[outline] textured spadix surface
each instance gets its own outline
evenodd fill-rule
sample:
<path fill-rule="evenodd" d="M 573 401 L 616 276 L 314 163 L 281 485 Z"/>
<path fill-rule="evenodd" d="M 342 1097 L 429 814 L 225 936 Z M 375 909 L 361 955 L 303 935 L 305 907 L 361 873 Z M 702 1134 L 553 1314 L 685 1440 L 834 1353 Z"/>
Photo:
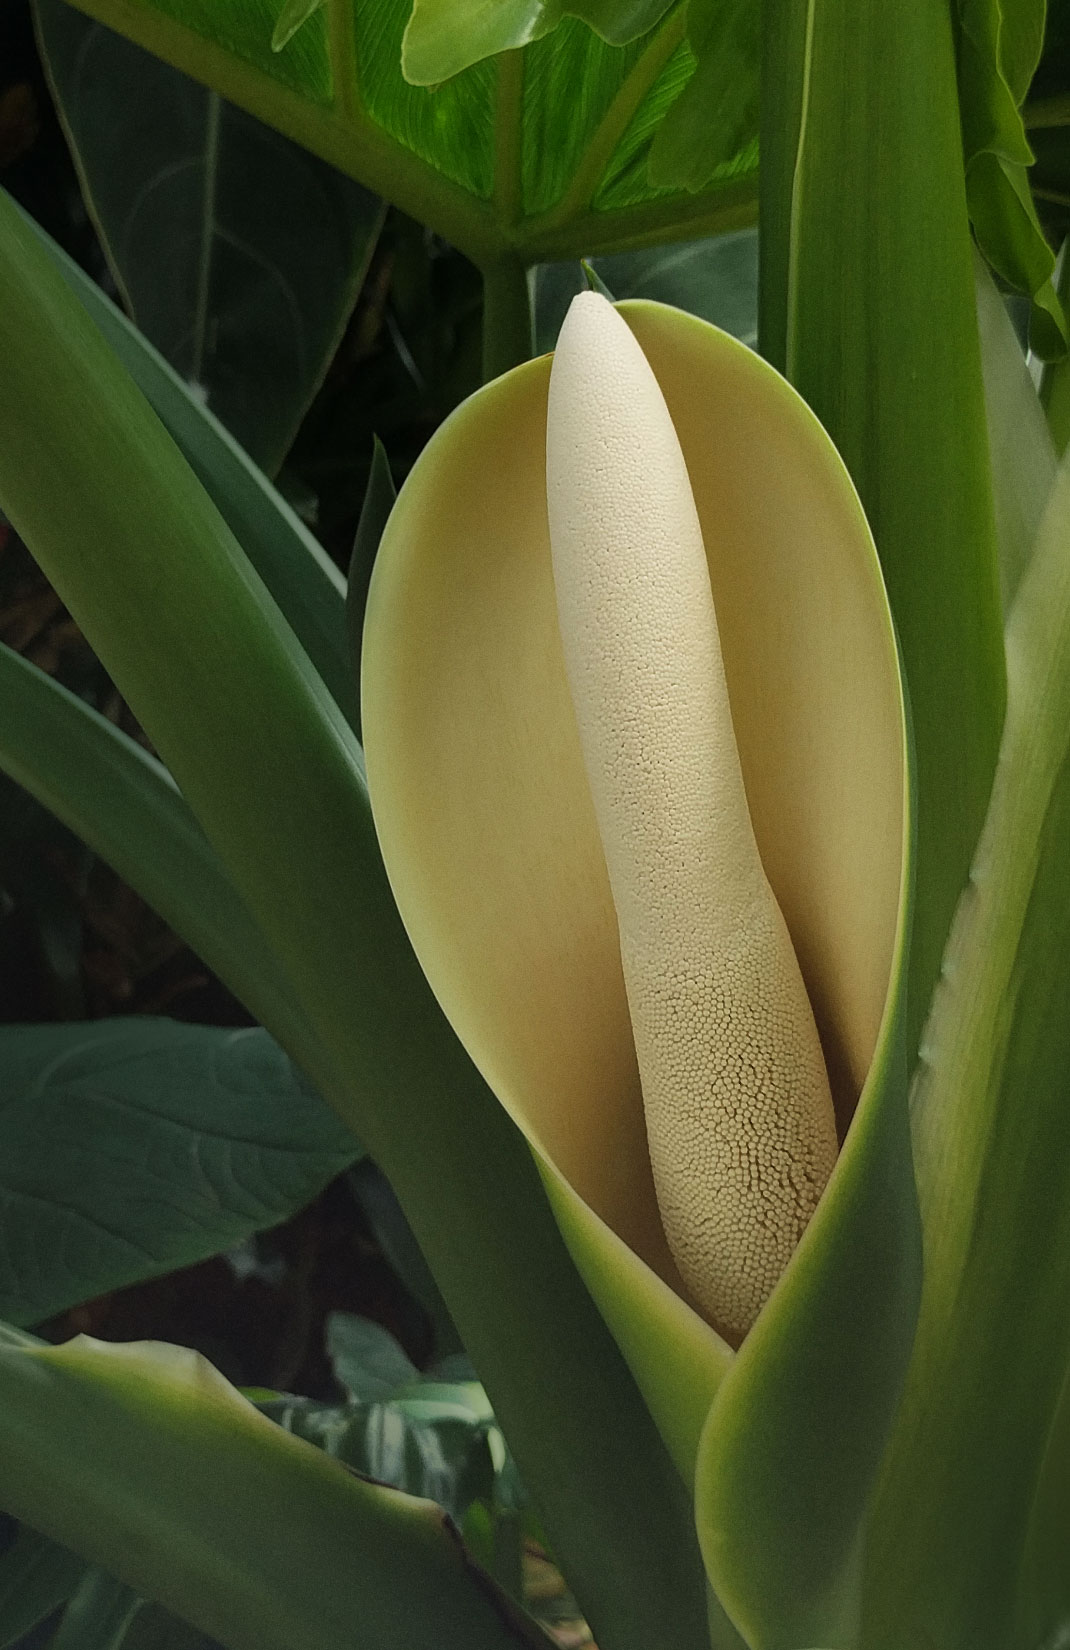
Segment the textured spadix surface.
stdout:
<path fill-rule="evenodd" d="M 850 481 L 826 435 L 793 391 L 752 353 L 713 327 L 660 305 L 620 306 L 659 382 L 681 445 L 707 550 L 732 713 L 755 837 L 803 971 L 842 1124 L 854 1116 L 825 1194 L 791 1262 L 737 1357 L 693 1309 L 665 1239 L 655 1199 L 614 907 L 571 702 L 558 627 L 547 521 L 545 459 L 549 358 L 533 361 L 487 386 L 449 418 L 415 466 L 386 529 L 370 591 L 363 655 L 363 728 L 373 808 L 394 893 L 425 972 L 463 1041 L 533 1147 L 566 1239 L 685 1476 L 711 1461 L 700 1524 L 718 1592 L 747 1594 L 751 1569 L 780 1565 L 786 1580 L 760 1576 L 777 1609 L 835 1592 L 899 1389 L 916 1297 L 916 1211 L 910 1179 L 903 1072 L 894 1059 L 909 877 L 906 731 L 896 647 L 873 545 Z M 749 1502 L 743 1519 L 716 1510 L 742 1484 Z"/>
<path fill-rule="evenodd" d="M 564 660 L 620 932 L 621 956 L 640 1075 L 656 1196 L 669 1244 L 686 1285 L 711 1321 L 737 1342 L 751 1325 L 791 1256 L 826 1184 L 837 1150 L 834 1114 L 816 1027 L 786 927 L 755 844 L 734 734 L 703 540 L 684 459 L 661 390 L 633 334 L 606 298 L 590 291 L 575 298 L 560 334 L 551 374 L 547 424 L 547 499 L 552 561 Z"/>

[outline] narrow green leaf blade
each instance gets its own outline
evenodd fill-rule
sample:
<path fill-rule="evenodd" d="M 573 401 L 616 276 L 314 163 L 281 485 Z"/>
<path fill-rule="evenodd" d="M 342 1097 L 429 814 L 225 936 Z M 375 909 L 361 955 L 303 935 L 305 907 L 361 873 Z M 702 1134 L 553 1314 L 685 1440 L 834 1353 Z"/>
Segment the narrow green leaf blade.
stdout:
<path fill-rule="evenodd" d="M 995 765 L 1006 691 L 1002 623 L 972 265 L 956 101 L 955 61 L 949 17 L 929 0 L 866 0 L 861 7 L 838 0 L 777 0 L 772 9 L 765 68 L 770 145 L 764 153 L 764 334 L 772 348 L 783 339 L 789 376 L 816 412 L 848 464 L 874 533 L 901 641 L 913 714 L 919 789 L 916 917 L 908 1003 L 908 1049 L 912 1052 L 939 968 L 944 943 L 983 820 Z"/>
<path fill-rule="evenodd" d="M 375 436 L 369 477 L 350 558 L 346 590 L 346 616 L 354 682 L 359 684 L 363 626 L 369 586 L 378 545 L 397 495 L 386 450 L 381 441 Z M 359 736 L 359 707 L 356 728 Z"/>
<path fill-rule="evenodd" d="M 1052 1641 L 1070 1606 L 1065 1554 L 1041 1523 L 1030 1538 L 1035 1562 L 1045 1563 L 1032 1601 L 1018 1596 L 1029 1522 L 1070 1359 L 1070 1324 L 1059 1306 L 1070 1287 L 1070 1138 L 1064 1089 L 1070 1034 L 1066 1010 L 1070 948 L 1070 742 L 1070 472 L 1064 463 L 1007 628 L 1011 670 L 1007 718 L 991 808 L 956 920 L 926 1033 L 913 1101 L 914 1142 L 927 1253 L 922 1308 L 910 1377 L 882 1483 L 869 1552 L 865 1644 L 884 1650 L 925 1639 L 951 1650 L 995 1650 L 1010 1643 L 1018 1604 L 1046 1611 L 1036 1643 Z"/>
<path fill-rule="evenodd" d="M 344 581 L 322 547 L 218 420 L 191 392 L 165 360 L 80 269 L 31 219 L 25 222 L 161 420 L 270 591 L 335 700 L 353 722 L 357 708 L 344 616 Z"/>
<path fill-rule="evenodd" d="M 359 1143 L 309 1087 L 265 1031 L 219 1029 L 142 1017 L 73 1025 L 0 1027 L 0 1313 L 17 1323 L 31 1324 L 116 1288 L 192 1264 L 292 1215 L 360 1153 Z"/>
<path fill-rule="evenodd" d="M 978 316 L 995 515 L 999 546 L 1000 584 L 1004 610 L 1009 612 L 1022 575 L 1032 552 L 1056 474 L 1057 456 L 1036 389 L 1008 311 L 979 253 L 975 258 Z"/>
<path fill-rule="evenodd" d="M 689 1500 L 618 1352 L 566 1253 L 526 1147 L 453 1038 L 411 953 L 386 882 L 370 816 L 359 747 L 220 517 L 19 218 L 0 196 L 0 500 L 50 574 L 164 757 L 299 996 L 339 1081 L 321 1085 L 385 1170 L 411 1220 L 588 1619 L 606 1650 L 690 1650 L 706 1642 L 705 1604 Z M 561 1345 L 584 1347 L 583 1360 L 564 1365 Z M 582 1502 L 570 1494 L 577 1475 L 586 1487 Z M 646 1510 L 662 1509 L 655 1529 Z"/>
<path fill-rule="evenodd" d="M 159 761 L 66 688 L 0 643 L 0 699 L 6 710 L 0 722 L 0 767 L 75 831 L 160 913 L 272 1031 L 324 1091 L 332 1087 L 326 1058 L 283 970 L 174 783 Z"/>
<path fill-rule="evenodd" d="M 361 1479 L 267 1421 L 198 1354 L 148 1341 L 111 1346 L 82 1336 L 60 1347 L 12 1345 L 0 1350 L 0 1499 L 8 1509 L 236 1650 L 405 1650 L 424 1642 L 462 1650 L 532 1650 L 546 1641 L 471 1564 L 439 1508 Z"/>

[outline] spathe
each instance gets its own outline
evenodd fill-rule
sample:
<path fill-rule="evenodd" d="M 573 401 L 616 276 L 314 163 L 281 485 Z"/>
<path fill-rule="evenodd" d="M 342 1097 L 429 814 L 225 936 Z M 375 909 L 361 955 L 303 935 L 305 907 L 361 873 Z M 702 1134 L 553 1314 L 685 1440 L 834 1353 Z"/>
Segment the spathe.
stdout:
<path fill-rule="evenodd" d="M 415 467 L 385 532 L 369 600 L 363 663 L 363 714 L 370 789 L 385 860 L 401 913 L 430 982 L 466 1047 L 533 1146 L 568 1243 L 682 1469 L 689 1477 L 713 1395 L 732 1363 L 731 1349 L 691 1310 L 665 1242 L 653 1195 L 614 915 L 561 659 L 547 537 L 544 464 L 548 359 L 540 359 L 488 385 L 447 420 Z M 828 439 L 795 393 L 752 353 L 711 326 L 660 305 L 621 306 L 659 380 L 680 439 L 702 523 L 747 794 L 765 868 L 788 922 L 821 1033 L 842 1127 L 859 1108 L 825 1198 L 746 1347 L 749 1364 L 770 1332 L 804 1252 L 834 1252 L 857 1204 L 857 1183 L 878 1128 L 860 1122 L 883 1107 L 906 918 L 908 836 L 906 721 L 894 634 L 872 541 L 848 476 Z"/>

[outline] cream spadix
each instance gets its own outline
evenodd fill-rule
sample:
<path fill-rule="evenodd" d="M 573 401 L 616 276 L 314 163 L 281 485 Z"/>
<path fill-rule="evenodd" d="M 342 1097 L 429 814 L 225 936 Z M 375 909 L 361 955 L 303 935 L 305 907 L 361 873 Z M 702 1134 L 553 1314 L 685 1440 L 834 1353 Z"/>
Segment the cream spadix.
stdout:
<path fill-rule="evenodd" d="M 631 330 L 604 298 L 588 292 L 575 299 L 560 335 L 551 373 L 547 429 L 547 493 L 553 568 L 565 664 L 618 922 L 623 970 L 639 1066 L 654 1182 L 666 1236 L 686 1285 L 713 1322 L 734 1340 L 746 1333 L 790 1258 L 832 1170 L 837 1150 L 833 1105 L 814 1019 L 784 919 L 765 875 L 753 832 L 736 745 L 703 540 L 684 458 L 658 383 Z"/>

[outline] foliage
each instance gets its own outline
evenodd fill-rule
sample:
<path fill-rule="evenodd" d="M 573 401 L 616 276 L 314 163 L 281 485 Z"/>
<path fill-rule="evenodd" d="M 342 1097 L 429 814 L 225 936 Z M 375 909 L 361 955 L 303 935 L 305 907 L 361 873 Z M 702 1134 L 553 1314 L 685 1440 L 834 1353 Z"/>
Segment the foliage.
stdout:
<path fill-rule="evenodd" d="M 366 1147 L 406 1213 L 393 1233 L 440 1332 L 473 1360 L 420 1375 L 385 1332 L 350 1318 L 331 1328 L 343 1400 L 236 1391 L 191 1352 L 77 1340 L 54 1349 L 11 1327 L 0 1348 L 2 1505 L 24 1523 L 0 1566 L 0 1633 L 40 1629 L 61 1646 L 164 1644 L 501 1646 L 544 1642 L 518 1581 L 520 1535 L 533 1527 L 517 1471 L 602 1650 L 1009 1650 L 1060 1643 L 1070 1612 L 1065 1564 L 1070 1180 L 1061 1099 L 1065 1064 L 1067 617 L 1067 267 L 1046 237 L 1066 224 L 1066 6 L 1010 0 L 731 3 L 334 0 L 84 0 L 89 22 L 41 0 L 40 36 L 116 272 L 158 352 L 5 196 L 0 199 L 0 499 L 159 753 L 12 649 L 0 652 L 0 765 L 156 906 L 266 1027 L 238 1034 L 151 1021 L 4 1028 L 8 1317 L 16 1321 L 206 1253 L 282 1216 Z M 613 911 L 560 671 L 545 540 L 545 406 L 551 344 L 581 256 L 618 299 L 669 403 L 706 539 L 750 814 L 809 989 L 847 1136 L 816 1215 L 756 1324 L 736 1348 L 695 1311 L 666 1248 L 649 1175 Z M 384 231 L 397 259 L 399 361 L 446 423 L 414 465 L 377 445 L 346 584 L 225 423 L 274 470 L 332 353 L 381 223 L 380 195 L 426 227 Z M 480 266 L 486 387 L 474 394 L 474 285 L 428 319 L 430 230 Z M 155 106 L 136 151 L 80 75 L 86 60 L 121 65 L 150 50 L 136 102 Z M 165 221 L 195 249 L 169 293 L 127 229 L 171 176 L 185 177 Z M 1027 367 L 990 271 L 1019 294 L 1038 357 Z M 706 322 L 753 340 L 752 271 L 760 247 L 759 359 Z M 288 356 L 256 389 L 265 339 Z M 227 184 L 231 142 L 251 187 Z M 283 313 L 248 279 L 264 267 Z M 323 428 L 331 386 L 297 444 Z"/>

